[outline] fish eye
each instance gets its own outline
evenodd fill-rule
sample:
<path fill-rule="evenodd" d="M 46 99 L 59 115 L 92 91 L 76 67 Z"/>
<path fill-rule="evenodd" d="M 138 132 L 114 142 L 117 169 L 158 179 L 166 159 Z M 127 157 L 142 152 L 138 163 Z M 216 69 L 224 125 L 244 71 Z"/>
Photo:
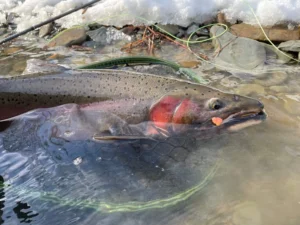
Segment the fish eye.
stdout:
<path fill-rule="evenodd" d="M 224 105 L 219 99 L 214 98 L 210 100 L 209 104 L 209 108 L 212 110 L 217 110 L 221 109 Z"/>

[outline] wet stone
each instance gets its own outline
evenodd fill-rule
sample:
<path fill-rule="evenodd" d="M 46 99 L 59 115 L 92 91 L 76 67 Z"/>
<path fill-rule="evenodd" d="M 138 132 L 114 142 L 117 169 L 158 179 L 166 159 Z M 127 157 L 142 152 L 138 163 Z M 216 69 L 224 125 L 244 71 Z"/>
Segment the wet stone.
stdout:
<path fill-rule="evenodd" d="M 198 29 L 199 29 L 199 25 L 193 24 L 190 26 L 189 26 L 186 32 L 187 35 L 190 35 Z"/>
<path fill-rule="evenodd" d="M 300 96 L 298 95 L 286 95 L 284 99 L 285 103 L 284 102 L 284 107 L 290 114 L 295 115 L 300 115 Z"/>
<path fill-rule="evenodd" d="M 5 34 L 7 31 L 7 29 L 5 28 L 0 28 L 0 36 Z"/>
<path fill-rule="evenodd" d="M 296 52 L 300 52 L 300 40 L 291 40 L 289 41 L 280 43 L 278 47 L 280 50 L 287 51 Z"/>
<path fill-rule="evenodd" d="M 46 59 L 52 60 L 59 59 L 67 58 L 65 57 L 67 56 L 63 55 L 57 53 L 55 53 L 53 54 Z"/>
<path fill-rule="evenodd" d="M 22 73 L 26 67 L 26 61 L 20 61 L 16 62 L 13 66 L 13 73 Z"/>
<path fill-rule="evenodd" d="M 263 44 L 267 53 L 268 58 L 272 58 L 274 55 L 277 59 L 277 63 L 287 63 L 292 60 L 293 57 L 292 54 L 280 51 L 273 47 L 272 45 L 264 43 L 261 42 L 262 46 Z"/>
<path fill-rule="evenodd" d="M 270 89 L 271 90 L 278 93 L 287 93 L 291 91 L 291 89 L 289 87 L 285 86 L 271 86 Z"/>
<path fill-rule="evenodd" d="M 251 94 L 263 95 L 265 94 L 265 90 L 264 87 L 258 84 L 242 84 L 244 85 L 240 85 L 236 90 L 236 93 L 242 95 L 253 95 Z"/>
<path fill-rule="evenodd" d="M 97 42 L 102 45 L 111 44 L 114 42 L 112 41 L 117 41 L 122 40 L 131 41 L 131 37 L 130 36 L 123 33 L 123 32 L 116 29 L 112 27 L 101 27 L 99 29 L 87 32 L 88 36 L 94 41 Z"/>
<path fill-rule="evenodd" d="M 220 83 L 222 83 L 220 84 L 226 87 L 232 88 L 233 87 L 237 87 L 240 83 L 240 79 L 239 79 L 236 77 L 232 76 L 228 76 L 228 77 L 223 78 Z"/>
<path fill-rule="evenodd" d="M 180 31 L 178 26 L 177 25 L 169 24 L 164 25 L 162 24 L 157 24 L 158 27 L 162 29 L 166 32 L 171 34 L 173 35 L 177 35 Z M 164 32 L 162 30 L 160 31 Z"/>
<path fill-rule="evenodd" d="M 217 22 L 223 24 L 228 24 L 227 20 L 226 19 L 225 14 L 221 12 L 220 11 L 217 15 Z"/>
<path fill-rule="evenodd" d="M 226 30 L 220 26 L 214 25 L 210 30 L 211 37 L 215 37 L 213 40 L 213 44 L 216 50 L 216 56 L 215 60 L 217 65 L 226 66 L 226 68 L 230 67 L 234 67 L 242 69 L 250 70 L 259 68 L 264 66 L 266 59 L 266 51 L 264 47 L 263 47 L 261 43 L 251 39 L 246 38 L 238 37 L 226 31 L 222 36 L 221 34 Z"/>
<path fill-rule="evenodd" d="M 102 44 L 98 42 L 94 41 L 87 41 L 83 43 L 82 46 L 84 47 L 93 48 L 97 48 L 102 46 Z"/>
<path fill-rule="evenodd" d="M 41 27 L 39 31 L 39 37 L 41 37 L 41 38 L 46 36 L 46 35 L 50 34 L 53 28 L 53 24 L 52 23 L 48 23 L 50 24 L 47 24 Z"/>
<path fill-rule="evenodd" d="M 176 37 L 180 38 L 184 37 L 185 33 L 186 32 L 182 29 L 179 29 L 179 31 L 176 36 Z"/>
<path fill-rule="evenodd" d="M 76 27 L 78 28 L 73 28 L 66 30 L 62 32 L 56 36 L 49 42 L 47 46 L 50 47 L 61 46 L 65 46 L 69 47 L 76 44 L 80 45 L 81 44 L 85 41 L 87 37 L 85 29 L 81 27 Z"/>
<path fill-rule="evenodd" d="M 287 125 L 293 127 L 298 127 L 296 122 L 296 118 L 295 116 L 291 116 L 291 114 L 287 113 L 283 106 L 284 102 L 284 101 L 280 99 L 278 100 L 272 99 L 268 99 L 264 98 L 263 100 L 264 106 L 265 104 L 265 109 L 268 115 L 268 118 L 270 118 L 270 121 L 275 121 L 279 123 Z"/>
<path fill-rule="evenodd" d="M 260 27 L 242 23 L 240 24 L 236 24 L 231 26 L 231 33 L 237 36 L 242 37 L 250 38 L 256 40 L 266 41 L 267 40 Z M 299 31 L 297 30 L 290 30 L 286 28 L 275 28 L 277 27 L 268 28 L 264 27 L 264 30 L 268 37 L 271 41 L 284 41 L 295 40 L 299 39 Z"/>
<path fill-rule="evenodd" d="M 256 80 L 256 83 L 260 84 L 260 85 L 269 87 L 270 86 L 274 86 L 279 85 L 284 83 L 288 77 L 288 74 L 285 72 L 277 71 L 279 72 L 268 73 L 261 79 Z"/>
<path fill-rule="evenodd" d="M 9 48 L 5 48 L 2 53 L 5 55 L 10 55 L 15 53 L 23 49 L 19 48 L 21 47 L 11 47 Z"/>

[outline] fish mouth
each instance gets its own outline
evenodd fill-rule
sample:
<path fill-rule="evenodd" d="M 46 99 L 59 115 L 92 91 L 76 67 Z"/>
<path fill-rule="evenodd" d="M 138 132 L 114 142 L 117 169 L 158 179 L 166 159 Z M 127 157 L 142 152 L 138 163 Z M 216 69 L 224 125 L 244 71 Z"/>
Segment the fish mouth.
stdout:
<path fill-rule="evenodd" d="M 264 109 L 260 109 L 258 110 L 243 110 L 239 112 L 229 115 L 228 117 L 223 120 L 223 126 L 226 126 L 228 130 L 234 131 L 242 129 L 242 128 L 257 124 L 261 122 L 267 118 L 267 115 Z"/>
<path fill-rule="evenodd" d="M 224 123 L 233 121 L 234 120 L 243 120 L 254 119 L 258 119 L 262 120 L 266 118 L 266 114 L 264 110 L 263 109 L 261 110 L 244 110 L 240 112 L 229 115 L 225 120 L 224 118 Z"/>

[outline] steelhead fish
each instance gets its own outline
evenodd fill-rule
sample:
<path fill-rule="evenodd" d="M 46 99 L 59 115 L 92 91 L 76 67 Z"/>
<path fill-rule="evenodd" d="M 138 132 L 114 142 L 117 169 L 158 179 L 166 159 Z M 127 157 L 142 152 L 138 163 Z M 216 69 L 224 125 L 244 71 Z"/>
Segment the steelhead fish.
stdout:
<path fill-rule="evenodd" d="M 152 136 L 167 136 L 183 134 L 189 134 L 197 136 L 202 135 L 209 130 L 216 132 L 223 130 L 235 130 L 259 123 L 265 118 L 264 107 L 260 101 L 235 94 L 225 93 L 213 88 L 178 79 L 134 72 L 114 70 L 67 70 L 45 74 L 32 74 L 9 78 L 0 78 L 0 120 L 5 120 L 37 108 L 47 108 L 72 103 L 77 104 L 76 111 L 96 118 L 98 112 L 105 117 L 105 126 L 109 136 L 99 134 L 95 139 L 118 138 L 119 135 L 130 139 L 131 133 L 115 131 L 119 128 L 127 125 L 134 126 L 138 124 L 144 124 L 139 129 L 137 136 L 145 137 Z M 215 117 L 223 122 L 217 126 L 212 122 Z"/>

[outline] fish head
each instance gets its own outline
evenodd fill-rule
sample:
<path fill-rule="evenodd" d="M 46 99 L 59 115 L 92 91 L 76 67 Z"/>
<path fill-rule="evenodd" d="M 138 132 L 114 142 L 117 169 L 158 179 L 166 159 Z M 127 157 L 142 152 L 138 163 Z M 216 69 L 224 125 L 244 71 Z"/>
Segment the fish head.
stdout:
<path fill-rule="evenodd" d="M 217 132 L 225 130 L 228 131 L 237 131 L 249 126 L 261 123 L 266 117 L 264 110 L 264 105 L 259 101 L 255 99 L 235 94 L 221 92 L 221 91 L 209 87 L 193 84 L 182 92 L 167 93 L 151 106 L 150 111 L 149 119 L 152 123 L 152 127 L 150 132 L 163 131 L 167 136 L 172 133 L 172 134 L 191 133 L 197 136 L 197 131 L 202 133 L 208 131 L 213 131 Z"/>

